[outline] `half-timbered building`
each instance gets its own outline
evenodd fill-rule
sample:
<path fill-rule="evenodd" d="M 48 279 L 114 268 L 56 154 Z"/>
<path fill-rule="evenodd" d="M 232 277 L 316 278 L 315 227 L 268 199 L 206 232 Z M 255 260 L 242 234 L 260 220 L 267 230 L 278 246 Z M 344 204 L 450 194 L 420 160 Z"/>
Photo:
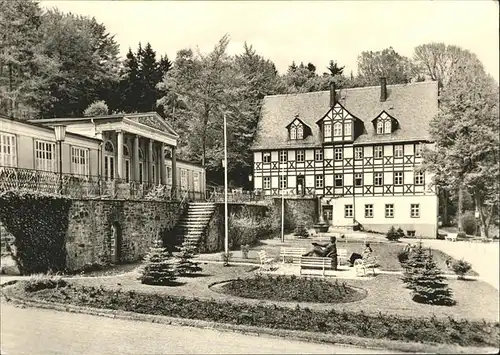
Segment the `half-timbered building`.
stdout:
<path fill-rule="evenodd" d="M 436 82 L 424 82 L 401 85 L 387 85 L 383 77 L 380 86 L 337 90 L 333 83 L 329 91 L 284 95 L 266 96 L 264 101 L 256 139 L 252 148 L 254 152 L 254 190 L 260 190 L 267 195 L 279 195 L 284 192 L 298 196 L 320 196 L 325 219 L 333 225 L 344 226 L 362 225 L 365 230 L 386 232 L 390 226 L 400 226 L 407 234 L 425 237 L 435 237 L 437 228 L 438 198 L 431 184 L 431 175 L 421 169 L 423 147 L 432 144 L 429 134 L 429 123 L 438 112 L 438 88 Z"/>

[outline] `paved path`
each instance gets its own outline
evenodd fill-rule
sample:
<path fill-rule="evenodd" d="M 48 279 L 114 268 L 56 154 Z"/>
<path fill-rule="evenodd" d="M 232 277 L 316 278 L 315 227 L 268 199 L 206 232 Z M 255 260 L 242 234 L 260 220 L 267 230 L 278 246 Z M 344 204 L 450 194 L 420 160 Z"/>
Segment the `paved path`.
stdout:
<path fill-rule="evenodd" d="M 137 321 L 133 321 L 31 308 L 19 308 L 2 301 L 1 308 L 1 355 L 44 354 L 56 355 L 87 354 L 97 355 L 114 354 L 193 354 L 197 353 L 208 354 L 251 354 L 255 353 L 266 354 L 304 354 L 308 353 L 323 354 L 364 354 L 397 353 L 393 352 L 295 341 L 272 337 L 251 335 L 188 327 L 176 326 Z"/>
<path fill-rule="evenodd" d="M 424 239 L 422 240 L 424 245 L 444 252 L 456 259 L 463 259 L 470 263 L 475 271 L 479 273 L 481 279 L 498 289 L 500 288 L 499 260 L 500 262 L 499 246 L 499 242 L 482 243 L 463 241 L 452 242 L 443 240 Z M 418 241 L 417 239 L 413 239 L 410 243 L 414 243 Z M 405 242 L 410 241 L 409 239 L 405 239 Z"/>

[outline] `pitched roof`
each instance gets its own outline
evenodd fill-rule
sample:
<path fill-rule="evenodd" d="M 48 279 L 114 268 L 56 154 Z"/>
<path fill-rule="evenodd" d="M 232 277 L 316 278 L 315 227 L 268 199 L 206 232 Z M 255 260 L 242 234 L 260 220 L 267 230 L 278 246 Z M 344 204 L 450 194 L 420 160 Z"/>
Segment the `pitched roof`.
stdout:
<path fill-rule="evenodd" d="M 43 130 L 54 132 L 54 129 L 50 127 L 31 121 L 18 119 L 0 114 L 0 119 L 4 119 L 20 124 L 36 127 Z M 89 140 L 101 142 L 102 140 L 98 138 L 88 136 L 76 133 L 66 131 L 66 135 L 72 137 Z"/>
<path fill-rule="evenodd" d="M 364 123 L 364 132 L 355 140 L 354 144 L 363 144 L 418 140 L 431 140 L 428 131 L 429 124 L 438 111 L 438 87 L 437 82 L 421 82 L 408 84 L 392 85 L 387 86 L 388 96 L 386 102 L 380 102 L 380 86 L 336 90 L 337 101 L 352 114 Z M 330 91 L 321 91 L 308 93 L 266 96 L 263 103 L 257 134 L 252 146 L 252 150 L 315 147 L 322 147 L 322 139 L 317 121 L 323 117 L 330 110 Z M 399 128 L 390 135 L 376 135 L 372 120 L 384 110 L 399 121 Z M 313 135 L 303 140 L 289 140 L 286 126 L 295 119 L 297 114 L 304 123 L 311 127 Z"/>
<path fill-rule="evenodd" d="M 157 113 L 155 112 L 146 112 L 142 113 L 138 113 L 124 114 L 126 113 L 108 115 L 89 117 L 65 118 L 54 118 L 31 120 L 31 122 L 48 123 L 58 123 L 62 122 L 66 123 L 73 122 L 79 122 L 91 120 L 120 120 L 125 118 L 148 126 L 173 135 L 178 137 L 178 135 L 170 124 Z"/>

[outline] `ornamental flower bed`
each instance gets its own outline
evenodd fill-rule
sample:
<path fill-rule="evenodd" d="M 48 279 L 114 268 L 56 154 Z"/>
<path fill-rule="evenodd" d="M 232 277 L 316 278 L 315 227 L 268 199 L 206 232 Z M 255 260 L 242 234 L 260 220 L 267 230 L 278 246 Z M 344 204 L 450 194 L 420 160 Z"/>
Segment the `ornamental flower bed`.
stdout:
<path fill-rule="evenodd" d="M 344 335 L 350 335 L 368 338 L 444 344 L 454 344 L 462 346 L 497 346 L 500 342 L 500 328 L 498 323 L 457 320 L 450 318 L 440 319 L 434 316 L 426 318 L 406 318 L 388 314 L 369 315 L 363 312 L 348 312 L 335 310 L 317 311 L 297 306 L 295 309 L 272 305 L 268 306 L 262 305 L 234 303 L 164 295 L 140 293 L 132 291 L 124 292 L 117 290 L 108 290 L 104 287 L 76 286 L 69 283 L 64 287 L 51 288 L 24 294 L 30 297 L 55 302 L 80 306 L 121 310 L 145 314 L 161 315 L 181 318 L 203 320 L 231 324 L 237 324 L 291 330 L 297 330 Z M 18 286 L 23 290 L 23 282 Z"/>

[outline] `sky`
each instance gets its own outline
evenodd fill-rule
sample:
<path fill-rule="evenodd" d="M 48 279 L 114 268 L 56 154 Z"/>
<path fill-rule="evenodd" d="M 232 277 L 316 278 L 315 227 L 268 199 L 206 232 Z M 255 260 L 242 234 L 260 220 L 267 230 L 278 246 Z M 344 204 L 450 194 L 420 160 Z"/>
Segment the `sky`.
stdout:
<path fill-rule="evenodd" d="M 130 46 L 135 52 L 139 42 L 150 42 L 158 57 L 165 54 L 173 61 L 178 50 L 186 48 L 199 49 L 204 53 L 211 51 L 220 38 L 226 33 L 230 35 L 229 54 L 240 54 L 245 41 L 253 46 L 257 53 L 274 62 L 279 72 L 284 73 L 292 62 L 313 63 L 322 74 L 331 58 L 346 69 L 344 73 L 356 72 L 358 55 L 363 51 L 378 51 L 392 46 L 399 54 L 411 57 L 415 46 L 432 42 L 442 42 L 459 46 L 476 54 L 493 77 L 499 82 L 499 43 L 498 2 L 493 0 L 450 0 L 432 1 L 428 0 L 386 1 L 365 0 L 356 1 L 135 1 L 41 1 L 41 5 L 48 8 L 57 7 L 62 11 L 94 17 L 106 27 L 120 45 L 121 55 L 124 56 Z"/>

